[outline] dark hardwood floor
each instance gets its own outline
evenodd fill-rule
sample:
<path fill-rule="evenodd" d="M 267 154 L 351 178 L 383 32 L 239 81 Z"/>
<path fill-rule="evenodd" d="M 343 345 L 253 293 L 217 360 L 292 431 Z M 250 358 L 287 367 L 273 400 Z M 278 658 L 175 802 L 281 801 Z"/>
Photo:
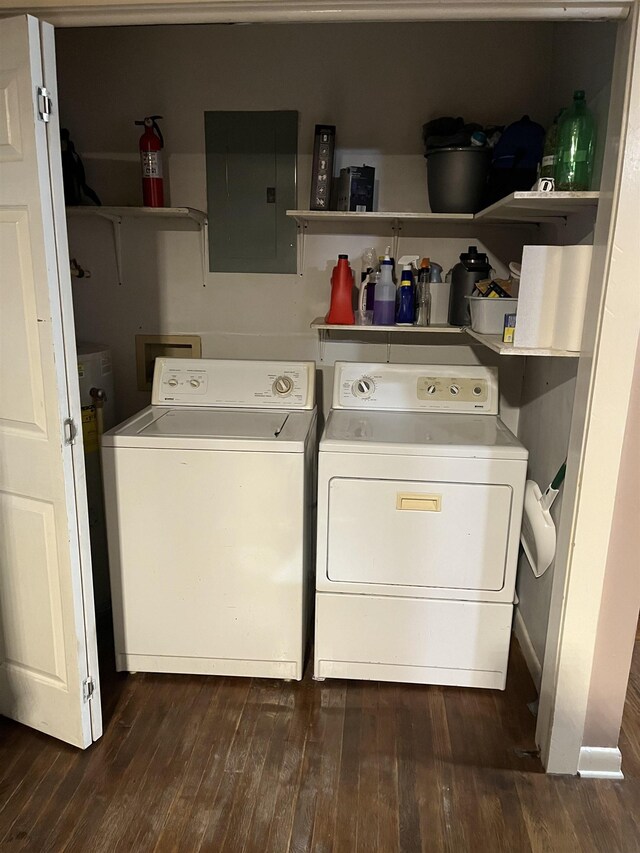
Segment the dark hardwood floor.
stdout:
<path fill-rule="evenodd" d="M 590 781 L 546 776 L 534 753 L 534 719 L 527 705 L 536 695 L 515 640 L 506 692 L 341 681 L 314 683 L 309 675 L 299 684 L 244 679 L 114 674 L 108 660 L 103 664 L 105 735 L 84 753 L 12 722 L 0 719 L 0 851 L 194 851 L 276 853 L 315 851 L 319 853 L 380 853 L 434 851 L 500 853 L 595 851 L 629 853 L 640 850 L 640 652 L 636 656 L 621 741 L 625 782 Z"/>

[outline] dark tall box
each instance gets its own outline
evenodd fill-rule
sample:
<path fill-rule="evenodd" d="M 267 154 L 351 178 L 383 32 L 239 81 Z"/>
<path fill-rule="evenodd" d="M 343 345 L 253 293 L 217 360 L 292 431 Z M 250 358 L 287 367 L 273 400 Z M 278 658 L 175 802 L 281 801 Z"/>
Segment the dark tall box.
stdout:
<path fill-rule="evenodd" d="M 316 125 L 312 168 L 310 210 L 329 210 L 333 169 L 335 145 L 335 136 L 336 130 L 335 126 L 323 125 Z"/>
<path fill-rule="evenodd" d="M 340 170 L 338 193 L 338 211 L 353 211 L 360 212 L 373 211 L 373 205 L 375 174 L 375 168 L 364 165 L 360 167 L 348 167 Z"/>

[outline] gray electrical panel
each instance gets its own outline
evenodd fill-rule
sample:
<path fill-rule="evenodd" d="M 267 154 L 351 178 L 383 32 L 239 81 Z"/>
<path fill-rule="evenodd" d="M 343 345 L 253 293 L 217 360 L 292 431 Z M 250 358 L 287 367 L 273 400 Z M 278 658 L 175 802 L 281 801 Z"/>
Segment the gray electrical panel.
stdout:
<path fill-rule="evenodd" d="M 209 267 L 211 272 L 297 273 L 296 222 L 286 215 L 286 209 L 296 208 L 296 169 L 298 122 L 298 111 L 206 111 L 205 128 L 209 233 Z"/>

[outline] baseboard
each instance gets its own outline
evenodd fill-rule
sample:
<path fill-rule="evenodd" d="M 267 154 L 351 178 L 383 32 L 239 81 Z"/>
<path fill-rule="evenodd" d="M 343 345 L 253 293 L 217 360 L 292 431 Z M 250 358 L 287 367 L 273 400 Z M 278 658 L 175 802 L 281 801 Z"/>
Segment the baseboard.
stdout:
<path fill-rule="evenodd" d="M 587 747 L 581 747 L 578 766 L 578 773 L 581 778 L 619 779 L 624 778 L 621 768 L 622 757 L 619 748 Z"/>
<path fill-rule="evenodd" d="M 523 618 L 518 607 L 515 607 L 515 613 L 513 630 L 520 645 L 528 669 L 534 682 L 537 691 L 540 692 L 542 673 L 542 667 L 531 640 Z"/>

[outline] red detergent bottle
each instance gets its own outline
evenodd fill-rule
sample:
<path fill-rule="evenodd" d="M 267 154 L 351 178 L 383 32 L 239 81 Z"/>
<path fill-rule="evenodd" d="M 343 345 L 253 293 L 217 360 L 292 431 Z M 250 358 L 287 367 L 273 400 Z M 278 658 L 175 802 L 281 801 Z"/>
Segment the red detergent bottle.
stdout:
<path fill-rule="evenodd" d="M 331 299 L 329 312 L 326 318 L 326 323 L 340 325 L 353 325 L 355 320 L 352 302 L 352 294 L 354 283 L 354 275 L 349 265 L 348 254 L 339 254 L 337 264 L 333 269 L 331 280 Z"/>

